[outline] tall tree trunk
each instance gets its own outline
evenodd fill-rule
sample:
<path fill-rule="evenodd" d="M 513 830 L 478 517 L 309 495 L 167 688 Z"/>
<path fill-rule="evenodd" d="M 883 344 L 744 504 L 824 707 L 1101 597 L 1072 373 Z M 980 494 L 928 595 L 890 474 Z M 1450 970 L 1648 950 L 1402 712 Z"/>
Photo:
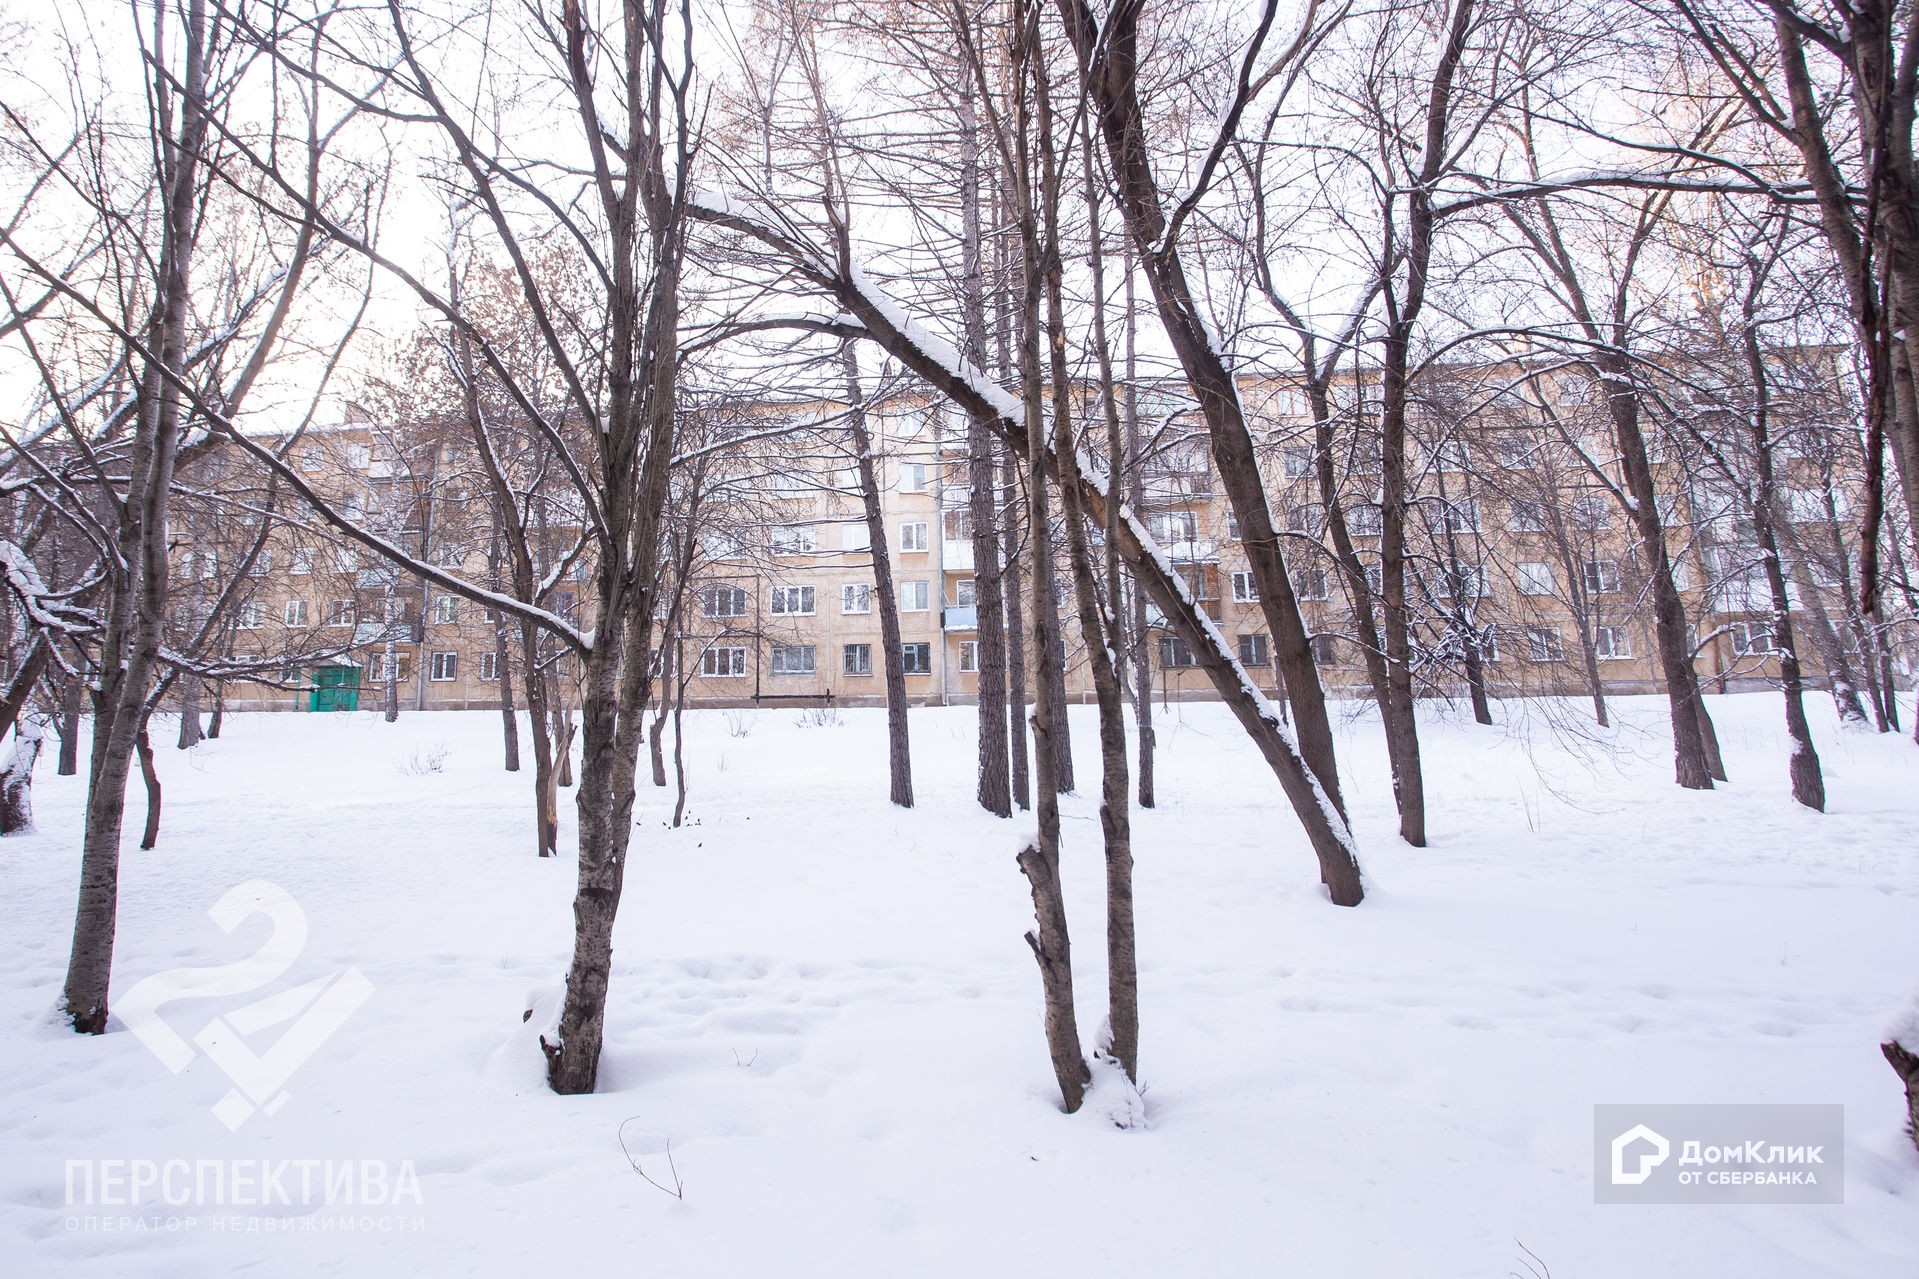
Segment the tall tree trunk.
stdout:
<path fill-rule="evenodd" d="M 977 800 L 983 808 L 1002 818 L 1012 815 L 1007 684 L 1007 647 L 994 454 L 990 425 L 977 413 L 967 413 L 968 475 L 968 514 L 972 529 L 976 610 L 978 757 Z M 967 358 L 983 368 L 988 362 L 978 128 L 971 75 L 958 76 L 961 164 L 963 327 Z"/>
<path fill-rule="evenodd" d="M 518 772 L 521 767 L 518 714 L 514 700 L 511 654 L 504 627 L 497 627 L 494 633 L 495 670 L 498 676 L 502 722 L 503 760 L 504 772 Z"/>
<path fill-rule="evenodd" d="M 208 724 L 207 735 L 209 739 L 216 740 L 220 738 L 223 727 L 225 709 L 224 700 L 225 680 L 217 680 L 214 685 L 214 694 L 213 709 Z"/>
<path fill-rule="evenodd" d="M 177 747 L 182 750 L 191 749 L 206 738 L 201 718 L 202 685 L 199 679 L 191 675 L 184 675 L 181 681 L 180 724 Z"/>
<path fill-rule="evenodd" d="M 874 575 L 875 604 L 880 614 L 888 721 L 888 752 L 891 803 L 908 809 L 914 805 L 899 606 L 880 495 L 878 469 L 867 424 L 855 346 L 849 341 L 842 344 L 841 357 L 849 406 L 848 425 L 853 439 Z"/>
<path fill-rule="evenodd" d="M 1031 768 L 1029 759 L 1027 669 L 1026 656 L 1028 652 L 1022 563 L 1017 551 L 1023 531 L 1030 546 L 1030 530 L 1025 529 L 1026 519 L 1005 524 L 1004 598 L 1006 617 L 1010 766 L 1013 800 L 1020 810 L 1031 810 Z M 1013 458 L 1008 453 L 1002 457 L 1003 486 L 1009 497 L 1007 510 L 1013 506 L 1012 496 L 1020 491 L 1015 481 Z"/>
<path fill-rule="evenodd" d="M 1823 813 L 1826 799 L 1821 768 L 1804 711 L 1802 678 L 1791 619 L 1791 600 L 1776 534 L 1778 506 L 1770 427 L 1770 382 L 1760 341 L 1757 314 L 1761 276 L 1752 281 L 1745 301 L 1740 339 L 1755 397 L 1750 430 L 1757 480 L 1753 504 L 1753 525 L 1772 602 L 1771 626 L 1776 646 L 1787 726 L 1792 745 L 1789 760 L 1789 777 L 1794 801 Z"/>
<path fill-rule="evenodd" d="M 62 998 L 63 1009 L 77 1033 L 100 1034 L 106 1031 L 126 786 L 134 754 L 145 727 L 147 693 L 163 637 L 167 592 L 168 512 L 182 413 L 181 397 L 175 380 L 185 369 L 191 260 L 197 235 L 198 167 L 206 136 L 207 28 L 205 0 L 189 0 L 181 34 L 185 44 L 183 88 L 176 96 L 162 79 L 153 90 L 177 108 L 178 134 L 157 138 L 163 192 L 158 277 L 136 407 L 133 446 L 127 461 L 129 481 L 117 531 L 116 564 L 110 571 L 103 635 L 75 931 Z M 157 43 L 151 57 L 163 61 L 166 55 Z"/>
<path fill-rule="evenodd" d="M 555 740 L 554 744 L 556 783 L 559 788 L 571 788 L 574 784 L 571 747 L 576 735 L 576 727 L 573 710 L 562 698 L 558 717 L 554 728 Z"/>
<path fill-rule="evenodd" d="M 687 682 L 682 676 L 676 681 L 672 716 L 673 730 L 673 759 L 675 776 L 676 800 L 672 823 L 673 828 L 679 828 L 682 823 L 686 806 L 687 794 L 683 744 L 683 715 Z"/>
<path fill-rule="evenodd" d="M 1151 633 L 1148 623 L 1146 592 L 1136 580 L 1131 587 L 1131 628 L 1135 678 L 1134 699 L 1138 740 L 1138 804 L 1145 810 L 1156 806 L 1155 768 L 1156 738 L 1153 722 Z M 1131 239 L 1123 239 L 1124 296 L 1124 390 L 1122 400 L 1128 501 L 1136 512 L 1145 510 L 1138 408 L 1136 334 L 1137 318 Z M 1114 529 L 1109 549 L 1118 556 L 1118 532 Z M 1121 470 L 1116 458 L 1113 473 L 1117 477 Z M 1121 606 L 1115 598 L 1114 609 L 1117 616 Z"/>
<path fill-rule="evenodd" d="M 1020 230 L 1022 289 L 1019 335 L 1020 378 L 1027 435 L 1027 539 L 1031 580 L 1032 650 L 1036 658 L 1038 691 L 1032 718 L 1037 831 L 1018 854 L 1017 863 L 1028 880 L 1035 910 L 1035 927 L 1025 935 L 1041 974 L 1046 1043 L 1067 1113 L 1080 1108 L 1090 1075 L 1082 1053 L 1077 1026 L 1067 915 L 1059 874 L 1060 826 L 1056 772 L 1060 757 L 1053 737 L 1066 728 L 1056 720 L 1057 706 L 1048 691 L 1054 681 L 1058 650 L 1053 630 L 1057 623 L 1049 506 L 1045 467 L 1047 448 L 1040 353 L 1040 307 L 1044 271 L 1028 156 L 1031 129 L 1026 119 L 1027 94 L 1015 91 L 1014 211 Z M 1038 77 L 1030 27 L 1024 24 L 1015 48 L 1018 75 Z M 1042 82 L 1033 93 L 1043 105 L 1047 91 Z M 1039 132 L 1043 136 L 1049 124 L 1042 113 Z"/>
<path fill-rule="evenodd" d="M 659 788 L 667 787 L 663 742 L 664 729 L 667 722 L 663 707 L 655 710 L 649 732 L 650 756 L 653 784 Z"/>
<path fill-rule="evenodd" d="M 78 676 L 71 676 L 62 681 L 59 722 L 60 728 L 60 745 L 56 772 L 60 776 L 77 776 L 79 733 L 83 682 Z"/>
<path fill-rule="evenodd" d="M 1072 380 L 1067 366 L 1061 257 L 1059 251 L 1057 176 L 1048 202 L 1046 294 L 1053 412 L 1053 449 L 1060 477 L 1061 504 L 1081 633 L 1097 702 L 1101 768 L 1101 823 L 1106 874 L 1109 1054 L 1136 1084 L 1138 1079 L 1139 1022 L 1128 773 L 1120 676 L 1114 659 L 1118 645 L 1109 638 L 1109 621 L 1102 617 L 1101 594 L 1088 544 L 1071 399 Z M 1111 451 L 1119 437 L 1118 413 L 1111 391 L 1110 368 L 1103 362 L 1102 401 Z M 1096 323 L 1095 340 L 1103 345 L 1103 326 Z M 1044 154 L 1050 160 L 1051 146 L 1042 142 Z"/>

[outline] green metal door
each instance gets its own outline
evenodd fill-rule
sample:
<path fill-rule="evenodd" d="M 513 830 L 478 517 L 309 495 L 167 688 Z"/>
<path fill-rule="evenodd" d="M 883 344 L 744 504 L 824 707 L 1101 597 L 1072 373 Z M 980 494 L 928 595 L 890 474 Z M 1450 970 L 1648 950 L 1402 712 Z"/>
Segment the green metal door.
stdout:
<path fill-rule="evenodd" d="M 311 690 L 309 709 L 316 712 L 353 711 L 357 709 L 359 671 L 355 666 L 319 667 L 314 671 L 314 686 Z"/>

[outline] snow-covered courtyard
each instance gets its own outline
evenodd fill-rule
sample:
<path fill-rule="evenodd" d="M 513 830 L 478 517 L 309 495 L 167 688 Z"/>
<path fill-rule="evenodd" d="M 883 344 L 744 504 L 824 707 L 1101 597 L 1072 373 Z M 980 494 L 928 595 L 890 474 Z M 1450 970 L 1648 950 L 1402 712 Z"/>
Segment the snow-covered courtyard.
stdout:
<path fill-rule="evenodd" d="M 851 711 L 823 726 L 792 710 L 688 714 L 689 824 L 670 830 L 671 792 L 643 787 L 621 914 L 598 1093 L 561 1098 L 546 1090 L 537 1036 L 558 997 L 572 940 L 571 800 L 557 860 L 534 858 L 529 775 L 501 772 L 498 713 L 229 716 L 221 739 L 159 756 L 167 802 L 159 848 L 137 853 L 138 786 L 122 873 L 114 1010 L 143 976 L 248 957 L 269 931 L 257 917 L 226 933 L 207 910 L 237 884 L 266 880 L 296 902 L 307 937 L 273 986 L 159 1009 L 183 1040 L 242 1001 L 357 968 L 373 992 L 286 1080 L 284 1101 L 230 1130 L 213 1112 L 231 1081 L 204 1052 L 175 1074 L 139 1034 L 76 1037 L 55 1015 L 73 922 L 84 787 L 41 767 L 37 833 L 0 842 L 0 1273 L 11 1275 L 1109 1275 L 1893 1277 L 1919 1274 L 1919 1168 L 1879 1033 L 1919 983 L 1919 761 L 1908 738 L 1836 731 L 1827 699 L 1810 699 L 1831 802 L 1823 816 L 1789 800 L 1778 697 L 1711 697 L 1733 784 L 1702 794 L 1673 787 L 1662 702 L 1620 699 L 1612 732 L 1579 731 L 1581 705 L 1507 702 L 1496 730 L 1432 707 L 1422 728 L 1434 841 L 1422 850 L 1398 842 L 1376 720 L 1348 717 L 1339 750 L 1371 893 L 1356 911 L 1328 904 L 1298 825 L 1251 746 L 1218 705 L 1173 705 L 1161 719 L 1158 808 L 1135 813 L 1144 1114 L 1106 1081 L 1079 1115 L 1063 1115 L 1041 1037 L 1039 976 L 1023 938 L 1033 906 L 1013 856 L 1030 819 L 997 822 L 972 803 L 974 712 L 963 707 L 912 712 L 917 809 L 887 805 L 883 711 Z M 1595 1206 L 1591 1153 L 1596 1102 L 1843 1103 L 1847 1202 L 1831 1206 Z M 408 1174 L 401 1203 L 313 1208 L 227 1185 L 224 1205 L 113 1207 L 73 1203 L 75 1168 L 262 1165 L 350 1160 Z M 1081 792 L 1067 799 L 1064 856 L 1083 1031 L 1092 1039 L 1105 1001 L 1093 711 L 1073 710 Z M 443 772 L 408 769 L 445 748 Z"/>

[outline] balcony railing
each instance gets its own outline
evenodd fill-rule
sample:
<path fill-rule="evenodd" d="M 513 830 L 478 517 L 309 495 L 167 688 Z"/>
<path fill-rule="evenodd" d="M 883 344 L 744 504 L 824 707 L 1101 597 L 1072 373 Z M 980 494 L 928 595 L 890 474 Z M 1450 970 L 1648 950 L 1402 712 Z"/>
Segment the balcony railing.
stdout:
<path fill-rule="evenodd" d="M 973 543 L 969 540 L 944 539 L 942 545 L 942 564 L 947 571 L 971 571 L 975 567 Z"/>
<path fill-rule="evenodd" d="M 947 631 L 976 631 L 978 626 L 976 605 L 954 605 L 943 608 L 943 629 Z"/>

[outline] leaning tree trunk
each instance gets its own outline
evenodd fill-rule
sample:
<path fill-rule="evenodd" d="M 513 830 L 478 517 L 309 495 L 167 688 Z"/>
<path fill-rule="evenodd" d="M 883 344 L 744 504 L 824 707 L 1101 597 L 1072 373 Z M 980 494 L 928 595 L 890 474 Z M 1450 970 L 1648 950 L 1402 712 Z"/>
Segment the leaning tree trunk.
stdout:
<path fill-rule="evenodd" d="M 902 642 L 895 585 L 870 434 L 866 426 L 863 397 L 854 345 L 849 341 L 842 344 L 842 363 L 850 408 L 847 422 L 853 438 L 875 582 L 874 589 L 881 622 L 888 723 L 890 798 L 894 805 L 910 808 L 914 805 Z"/>
<path fill-rule="evenodd" d="M 143 721 L 136 737 L 136 748 L 145 788 L 147 804 L 144 830 L 140 849 L 151 850 L 157 845 L 162 807 L 162 786 L 157 771 L 154 752 L 147 725 Z"/>
<path fill-rule="evenodd" d="M 668 784 L 665 765 L 663 737 L 666 724 L 665 708 L 658 708 L 654 713 L 648 735 L 650 746 L 650 758 L 653 786 L 664 789 Z"/>
<path fill-rule="evenodd" d="M 225 712 L 224 695 L 225 680 L 215 681 L 213 692 L 214 696 L 212 712 L 208 722 L 207 737 L 211 740 L 218 740 L 222 733 Z"/>
<path fill-rule="evenodd" d="M 34 768 L 43 744 L 43 730 L 36 724 L 23 720 L 15 725 L 13 749 L 4 768 L 0 768 L 0 836 L 29 833 L 34 830 L 31 788 Z"/>

